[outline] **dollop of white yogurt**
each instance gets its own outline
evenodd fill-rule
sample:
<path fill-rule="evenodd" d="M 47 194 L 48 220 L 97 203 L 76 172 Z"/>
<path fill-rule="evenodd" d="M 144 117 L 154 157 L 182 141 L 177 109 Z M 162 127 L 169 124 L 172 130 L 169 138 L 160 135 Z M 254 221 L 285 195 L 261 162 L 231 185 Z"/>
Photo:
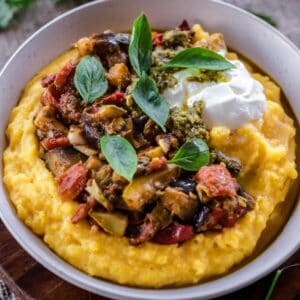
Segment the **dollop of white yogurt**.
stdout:
<path fill-rule="evenodd" d="M 234 64 L 235 68 L 225 71 L 226 82 L 204 82 L 188 81 L 187 78 L 198 74 L 199 70 L 195 69 L 190 69 L 179 71 L 173 75 L 179 81 L 174 87 L 166 89 L 163 94 L 164 97 L 169 104 L 171 108 L 176 107 L 181 108 L 184 103 L 191 107 L 197 101 L 204 101 L 203 119 L 209 129 L 215 126 L 225 126 L 232 130 L 237 128 L 246 123 L 252 120 L 261 119 L 266 109 L 266 99 L 262 85 L 256 80 L 252 76 L 241 61 L 237 60 L 229 61 Z"/>

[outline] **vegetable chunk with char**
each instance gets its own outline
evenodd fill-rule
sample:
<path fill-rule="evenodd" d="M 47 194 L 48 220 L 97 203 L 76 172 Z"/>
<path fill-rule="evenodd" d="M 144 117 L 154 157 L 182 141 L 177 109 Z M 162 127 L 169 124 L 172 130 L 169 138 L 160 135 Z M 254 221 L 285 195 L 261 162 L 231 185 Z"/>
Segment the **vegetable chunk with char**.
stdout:
<path fill-rule="evenodd" d="M 202 118 L 204 107 L 201 101 L 195 102 L 193 107 L 170 108 L 161 93 L 164 89 L 178 83 L 173 75 L 176 70 L 189 67 L 191 63 L 206 70 L 211 78 L 216 78 L 225 69 L 233 67 L 228 60 L 212 51 L 223 40 L 217 36 L 204 48 L 193 48 L 194 33 L 185 21 L 174 30 L 151 34 L 150 24 L 144 14 L 134 22 L 132 34 L 105 32 L 80 39 L 75 45 L 79 54 L 77 58 L 69 61 L 56 73 L 44 76 L 41 81 L 44 91 L 41 97 L 41 106 L 34 120 L 36 135 L 40 141 L 42 157 L 57 181 L 59 194 L 63 200 L 76 201 L 78 205 L 72 218 L 72 223 L 88 222 L 93 230 L 120 237 L 126 237 L 133 246 L 149 241 L 165 245 L 180 243 L 193 239 L 196 234 L 211 231 L 221 231 L 226 227 L 231 227 L 254 206 L 254 199 L 239 187 L 236 179 L 242 167 L 238 160 L 208 146 L 211 135 Z"/>

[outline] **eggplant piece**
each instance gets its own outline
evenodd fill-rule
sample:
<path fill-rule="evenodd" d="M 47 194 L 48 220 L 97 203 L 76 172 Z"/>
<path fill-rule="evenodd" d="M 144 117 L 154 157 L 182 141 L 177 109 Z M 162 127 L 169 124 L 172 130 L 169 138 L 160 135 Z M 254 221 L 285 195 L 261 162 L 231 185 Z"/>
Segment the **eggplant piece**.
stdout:
<path fill-rule="evenodd" d="M 54 149 L 49 151 L 44 154 L 43 159 L 45 160 L 47 168 L 50 170 L 55 177 L 59 177 L 68 169 L 73 165 L 79 162 L 80 161 L 84 161 L 85 157 L 80 153 L 72 148 L 56 148 Z"/>
<path fill-rule="evenodd" d="M 98 147 L 99 141 L 102 135 L 104 135 L 104 131 L 98 128 L 93 126 L 88 123 L 84 123 L 83 128 L 84 133 L 87 140 L 94 148 L 98 149 Z"/>
<path fill-rule="evenodd" d="M 160 197 L 162 203 L 171 213 L 171 215 L 175 215 L 179 217 L 181 219 L 185 221 L 187 221 L 191 220 L 195 213 L 197 209 L 199 202 L 195 194 L 194 197 L 193 197 L 175 188 L 169 187 L 167 187 Z"/>
<path fill-rule="evenodd" d="M 127 55 L 122 51 L 121 50 L 118 42 L 115 37 L 116 36 L 112 33 L 104 33 L 97 35 L 95 38 L 95 44 L 94 48 L 96 53 L 104 64 L 106 68 L 109 68 L 118 63 L 122 63 L 126 64 L 127 60 Z"/>
<path fill-rule="evenodd" d="M 195 180 L 191 179 L 177 179 L 170 183 L 170 186 L 173 187 L 178 188 L 184 192 L 184 193 L 189 194 L 191 192 L 196 192 L 196 186 L 197 184 Z"/>
<path fill-rule="evenodd" d="M 162 171 L 153 173 L 149 175 L 145 176 L 141 176 L 136 178 L 128 185 L 125 188 L 122 195 L 123 199 L 126 203 L 129 209 L 135 211 L 141 211 L 146 203 L 150 202 L 156 195 L 157 191 L 164 189 L 166 186 L 178 176 L 180 171 L 178 167 L 174 165 L 168 165 L 167 168 Z"/>
<path fill-rule="evenodd" d="M 206 221 L 208 217 L 211 212 L 210 208 L 204 205 L 201 205 L 194 217 L 194 228 L 195 232 L 199 232 L 203 231 L 201 227 Z"/>
<path fill-rule="evenodd" d="M 115 35 L 115 40 L 121 45 L 127 45 L 129 46 L 131 38 L 131 35 L 126 33 L 118 33 L 116 34 Z"/>

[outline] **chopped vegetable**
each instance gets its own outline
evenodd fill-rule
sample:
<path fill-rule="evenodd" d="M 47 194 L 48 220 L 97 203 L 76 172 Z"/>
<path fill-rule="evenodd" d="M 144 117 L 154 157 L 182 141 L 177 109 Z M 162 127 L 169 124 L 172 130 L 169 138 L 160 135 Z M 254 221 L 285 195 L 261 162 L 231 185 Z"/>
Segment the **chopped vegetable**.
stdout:
<path fill-rule="evenodd" d="M 91 218 L 96 221 L 104 231 L 113 235 L 119 236 L 123 236 L 125 232 L 128 223 L 128 219 L 126 215 L 119 213 L 112 213 L 96 211 L 94 211 L 90 213 Z"/>
<path fill-rule="evenodd" d="M 85 186 L 87 181 L 87 175 L 88 171 L 87 170 L 81 162 L 79 162 L 71 167 L 64 173 L 63 173 L 59 179 L 59 193 L 63 200 L 72 200 L 77 196 L 78 196 Z"/>

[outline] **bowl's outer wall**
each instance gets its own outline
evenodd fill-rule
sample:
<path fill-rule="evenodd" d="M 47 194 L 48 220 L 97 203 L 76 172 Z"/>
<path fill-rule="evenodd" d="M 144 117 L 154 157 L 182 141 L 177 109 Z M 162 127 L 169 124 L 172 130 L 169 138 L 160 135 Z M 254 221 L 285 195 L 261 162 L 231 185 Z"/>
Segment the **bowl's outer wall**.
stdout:
<path fill-rule="evenodd" d="M 174 28 L 184 17 L 191 23 L 201 23 L 208 30 L 212 32 L 223 32 L 228 45 L 251 59 L 273 76 L 281 85 L 298 120 L 300 115 L 300 107 L 298 99 L 300 88 L 299 74 L 300 64 L 300 53 L 292 43 L 264 22 L 249 14 L 231 6 L 218 1 L 202 0 L 115 0 L 113 1 L 96 1 L 67 13 L 46 25 L 22 45 L 4 68 L 0 76 L 0 154 L 1 158 L 6 144 L 4 133 L 8 122 L 10 112 L 17 103 L 24 86 L 37 72 L 58 55 L 69 48 L 72 43 L 83 36 L 109 28 L 115 31 L 128 30 L 131 26 L 133 19 L 143 11 L 149 18 L 153 28 Z M 47 248 L 18 218 L 7 196 L 1 180 L 0 195 L 1 202 L 0 209 L 1 218 L 10 231 L 18 241 L 36 260 L 59 276 L 76 285 L 96 293 L 116 298 L 133 299 L 207 299 L 227 293 L 242 287 L 258 279 L 272 270 L 281 263 L 299 247 L 300 220 L 296 217 L 300 215 L 300 207 L 299 203 L 284 230 L 267 250 L 249 264 L 239 270 L 220 279 L 196 286 L 178 289 L 158 290 L 151 290 L 135 289 L 117 285 L 87 276 L 62 260 Z M 2 159 L 0 165 L 3 175 Z"/>

